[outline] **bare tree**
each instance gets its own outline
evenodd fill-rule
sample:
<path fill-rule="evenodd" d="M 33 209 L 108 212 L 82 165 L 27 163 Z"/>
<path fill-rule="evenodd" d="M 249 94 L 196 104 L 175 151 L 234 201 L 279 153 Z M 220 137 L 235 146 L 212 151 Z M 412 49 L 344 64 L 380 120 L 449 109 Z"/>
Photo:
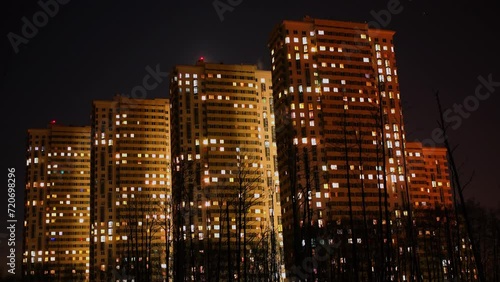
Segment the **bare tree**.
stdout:
<path fill-rule="evenodd" d="M 448 151 L 448 160 L 450 164 L 452 178 L 453 178 L 453 186 L 459 198 L 468 236 L 472 236 L 473 232 L 468 213 L 465 201 L 463 194 L 463 188 L 453 156 L 453 151 L 450 145 L 447 135 L 447 124 L 444 120 L 443 113 L 441 105 L 439 98 L 439 92 L 436 92 L 436 96 L 439 112 L 440 119 L 438 123 L 443 133 L 445 145 Z M 478 246 L 478 242 L 474 242 L 474 240 L 471 240 L 471 246 L 474 256 L 478 274 L 480 282 L 485 282 L 486 280 L 481 258 L 480 247 Z"/>

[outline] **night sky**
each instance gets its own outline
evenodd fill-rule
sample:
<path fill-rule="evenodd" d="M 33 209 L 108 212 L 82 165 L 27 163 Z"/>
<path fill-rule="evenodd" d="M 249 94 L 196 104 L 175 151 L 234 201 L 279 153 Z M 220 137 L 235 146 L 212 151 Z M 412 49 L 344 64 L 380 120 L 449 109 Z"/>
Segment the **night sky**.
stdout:
<path fill-rule="evenodd" d="M 33 24 L 33 15 L 44 10 L 36 1 L 2 1 L 2 21 L 0 94 L 2 99 L 2 166 L 6 179 L 8 166 L 16 168 L 17 184 L 17 226 L 18 252 L 21 248 L 23 205 L 25 135 L 28 128 L 46 127 L 51 120 L 70 125 L 88 125 L 90 121 L 91 100 L 96 99 L 111 99 L 116 92 L 129 95 L 134 86 L 141 85 L 148 66 L 168 72 L 177 64 L 192 65 L 203 55 L 208 62 L 223 62 L 227 64 L 256 64 L 265 69 L 271 69 L 267 39 L 274 26 L 284 19 L 301 19 L 306 15 L 316 18 L 363 22 L 377 21 L 377 12 L 399 1 L 333 1 L 313 0 L 309 1 L 245 0 L 167 1 L 63 1 L 44 24 L 43 18 L 36 34 L 28 34 L 31 38 L 19 39 L 23 34 L 23 17 Z M 500 185 L 498 163 L 500 156 L 498 131 L 500 127 L 500 44 L 498 40 L 498 22 L 493 3 L 482 0 L 467 4 L 459 1 L 400 0 L 398 13 L 377 23 L 382 27 L 396 31 L 395 47 L 408 141 L 431 139 L 439 117 L 434 92 L 440 90 L 443 107 L 450 110 L 448 117 L 452 121 L 449 136 L 451 143 L 458 146 L 455 153 L 464 182 L 472 181 L 465 190 L 466 198 L 474 197 L 485 207 L 500 206 Z M 147 92 L 147 98 L 168 97 L 168 81 L 164 80 L 156 89 Z M 492 82 L 480 90 L 481 101 L 474 97 L 476 87 L 482 83 L 480 77 Z M 7 211 L 0 212 L 0 234 L 5 232 Z M 8 39 L 11 31 L 18 44 L 17 54 Z M 214 7 L 214 3 L 231 9 L 219 15 Z M 5 239 L 0 237 L 2 254 L 6 244 Z M 453 106 L 465 104 L 462 113 Z M 2 255 L 0 271 L 4 274 L 5 268 Z M 5 188 L 0 196 L 5 202 L 7 197 Z"/>

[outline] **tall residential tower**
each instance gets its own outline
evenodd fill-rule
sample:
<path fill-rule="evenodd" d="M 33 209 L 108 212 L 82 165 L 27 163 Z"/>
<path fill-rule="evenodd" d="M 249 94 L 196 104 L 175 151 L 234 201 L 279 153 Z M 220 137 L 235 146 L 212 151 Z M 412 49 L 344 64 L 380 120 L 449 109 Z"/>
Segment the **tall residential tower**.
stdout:
<path fill-rule="evenodd" d="M 27 138 L 26 159 L 26 179 L 23 259 L 22 263 L 24 281 L 89 281 L 89 239 L 90 199 L 90 127 L 84 126 L 67 126 L 56 124 L 54 120 L 46 129 L 29 129 Z"/>
<path fill-rule="evenodd" d="M 387 256 L 388 260 L 384 261 L 382 252 L 394 253 L 395 248 L 407 249 L 392 232 L 392 225 L 397 226 L 409 200 L 405 167 L 404 144 L 404 125 L 402 115 L 392 31 L 370 29 L 367 24 L 306 18 L 300 21 L 284 21 L 277 25 L 271 34 L 268 45 L 271 54 L 276 122 L 276 130 L 286 259 L 288 276 L 313 279 L 318 276 L 336 279 L 359 278 L 363 275 L 372 275 L 376 271 L 386 271 L 388 277 L 395 273 L 405 274 L 395 258 Z M 323 261 L 327 266 L 329 261 L 335 265 L 335 272 L 317 273 L 318 268 L 305 266 L 304 261 L 318 253 L 321 248 L 341 248 L 339 252 L 326 252 L 330 255 L 342 253 L 339 257 Z M 376 251 L 380 257 L 352 255 L 362 251 L 366 254 Z"/>
<path fill-rule="evenodd" d="M 443 147 L 424 147 L 420 142 L 407 142 L 406 148 L 408 163 L 408 171 L 410 178 L 410 186 L 412 198 L 412 205 L 416 208 L 438 208 L 445 206 L 452 208 L 453 202 L 449 176 L 449 171 L 447 159 L 447 150 Z"/>
<path fill-rule="evenodd" d="M 227 280 L 229 275 L 233 277 L 272 277 L 277 280 L 281 267 L 279 251 L 282 245 L 279 186 L 276 163 L 276 148 L 274 132 L 274 115 L 271 76 L 270 71 L 263 71 L 252 65 L 228 65 L 207 63 L 201 58 L 196 65 L 180 65 L 175 67 L 171 77 L 170 95 L 172 102 L 172 149 L 175 166 L 174 172 L 175 231 L 176 273 L 197 281 L 204 278 L 215 277 Z"/>
<path fill-rule="evenodd" d="M 103 281 L 144 278 L 148 281 L 161 281 L 169 276 L 170 212 L 171 196 L 170 151 L 170 105 L 168 99 L 130 99 L 118 95 L 112 100 L 102 100 L 92 101 L 92 138 L 91 181 L 90 270 L 92 281 Z"/>

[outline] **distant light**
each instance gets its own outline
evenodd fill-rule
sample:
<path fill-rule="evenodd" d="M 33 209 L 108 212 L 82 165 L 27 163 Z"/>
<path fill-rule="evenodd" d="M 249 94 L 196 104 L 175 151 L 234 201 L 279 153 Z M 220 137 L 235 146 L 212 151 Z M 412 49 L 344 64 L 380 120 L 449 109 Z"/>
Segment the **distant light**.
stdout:
<path fill-rule="evenodd" d="M 56 124 L 56 120 L 53 120 L 49 123 L 53 124 Z"/>
<path fill-rule="evenodd" d="M 204 57 L 203 56 L 199 58 L 201 59 L 199 60 L 204 61 Z"/>

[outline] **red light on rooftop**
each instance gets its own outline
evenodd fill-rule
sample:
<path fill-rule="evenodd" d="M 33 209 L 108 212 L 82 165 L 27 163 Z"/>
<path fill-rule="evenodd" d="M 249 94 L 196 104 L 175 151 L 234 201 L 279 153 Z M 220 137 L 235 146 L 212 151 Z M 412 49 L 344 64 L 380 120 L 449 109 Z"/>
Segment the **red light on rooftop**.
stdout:
<path fill-rule="evenodd" d="M 204 56 L 200 57 L 200 61 L 204 61 L 204 57 L 202 57 Z"/>
<path fill-rule="evenodd" d="M 56 124 L 56 120 L 53 120 L 49 123 L 53 124 Z"/>

